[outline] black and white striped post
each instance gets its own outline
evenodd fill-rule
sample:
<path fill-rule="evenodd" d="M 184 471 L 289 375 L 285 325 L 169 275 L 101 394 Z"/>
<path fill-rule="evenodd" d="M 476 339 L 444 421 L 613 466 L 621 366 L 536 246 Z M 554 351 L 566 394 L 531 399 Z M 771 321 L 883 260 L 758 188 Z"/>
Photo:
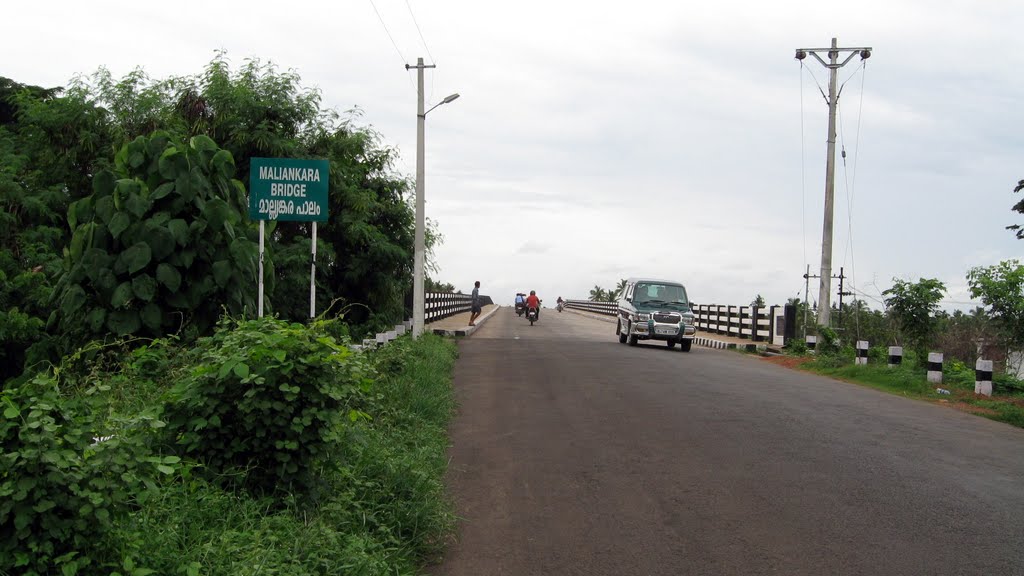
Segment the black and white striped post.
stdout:
<path fill-rule="evenodd" d="M 976 363 L 976 370 L 975 393 L 984 395 L 991 396 L 993 391 L 992 378 L 993 364 L 992 360 L 984 360 L 979 358 Z"/>
<path fill-rule="evenodd" d="M 942 373 L 943 353 L 932 352 L 928 354 L 927 373 L 927 380 L 931 383 L 942 383 Z"/>
<path fill-rule="evenodd" d="M 805 340 L 808 351 L 814 352 L 816 348 L 817 337 L 814 335 L 806 335 Z"/>
<path fill-rule="evenodd" d="M 902 363 L 903 353 L 903 348 L 900 346 L 890 346 L 888 350 L 888 367 L 893 368 L 900 365 Z"/>
<path fill-rule="evenodd" d="M 862 341 L 858 340 L 856 344 L 856 354 L 855 365 L 867 365 L 868 361 L 868 355 L 869 345 L 868 341 Z"/>

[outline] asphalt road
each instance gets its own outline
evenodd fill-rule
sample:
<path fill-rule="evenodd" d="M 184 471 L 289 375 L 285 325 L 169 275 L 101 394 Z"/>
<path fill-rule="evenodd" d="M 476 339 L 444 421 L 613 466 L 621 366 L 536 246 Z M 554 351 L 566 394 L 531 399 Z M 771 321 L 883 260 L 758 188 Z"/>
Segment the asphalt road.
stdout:
<path fill-rule="evenodd" d="M 751 356 L 697 347 L 688 353 L 654 344 L 631 347 L 617 343 L 612 324 L 546 309 L 535 327 L 505 308 L 462 343 L 454 380 L 460 408 L 453 422 L 448 485 L 461 521 L 456 540 L 432 574 L 477 576 L 524 575 L 825 575 L 1024 574 L 1024 430 L 946 408 L 782 368 Z"/>

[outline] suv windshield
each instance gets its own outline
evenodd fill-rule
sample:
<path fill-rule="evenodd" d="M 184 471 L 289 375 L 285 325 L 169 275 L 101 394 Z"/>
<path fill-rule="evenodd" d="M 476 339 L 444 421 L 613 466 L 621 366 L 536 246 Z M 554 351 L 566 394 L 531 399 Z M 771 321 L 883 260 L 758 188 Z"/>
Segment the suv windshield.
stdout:
<path fill-rule="evenodd" d="M 688 302 L 686 292 L 683 286 L 676 284 L 670 284 L 646 282 L 638 282 L 635 287 L 632 299 L 633 303 L 637 305 L 670 305 L 682 307 L 688 306 Z"/>

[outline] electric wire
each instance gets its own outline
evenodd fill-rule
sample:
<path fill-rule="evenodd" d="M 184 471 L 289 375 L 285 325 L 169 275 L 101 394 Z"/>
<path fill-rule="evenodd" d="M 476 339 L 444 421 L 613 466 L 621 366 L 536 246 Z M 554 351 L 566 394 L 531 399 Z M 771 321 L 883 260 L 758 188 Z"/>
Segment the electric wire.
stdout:
<path fill-rule="evenodd" d="M 431 52 L 412 9 L 409 0 L 405 0 L 406 5 L 423 46 L 432 65 L 436 65 L 437 63 Z M 428 99 L 428 103 L 433 103 L 434 89 L 437 82 L 437 72 L 435 68 L 433 75 L 431 73 L 431 80 L 430 95 Z"/>
<path fill-rule="evenodd" d="M 373 0 L 369 0 L 369 1 L 375 12 L 385 32 L 393 46 L 399 56 L 403 66 L 407 65 L 408 61 L 402 53 L 390 32 L 382 16 L 375 4 Z M 412 83 L 411 76 L 407 75 L 411 85 Z"/>

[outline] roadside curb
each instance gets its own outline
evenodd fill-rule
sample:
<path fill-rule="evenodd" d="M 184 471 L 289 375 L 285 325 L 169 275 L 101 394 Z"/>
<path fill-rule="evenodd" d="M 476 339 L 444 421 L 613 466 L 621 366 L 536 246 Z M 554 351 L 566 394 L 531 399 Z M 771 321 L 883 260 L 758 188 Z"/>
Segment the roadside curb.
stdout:
<path fill-rule="evenodd" d="M 483 323 L 497 312 L 503 306 L 497 305 L 485 314 L 478 318 L 475 326 L 465 326 L 464 328 L 452 329 L 434 329 L 431 331 L 435 334 L 443 336 L 464 337 L 472 335 Z"/>
<path fill-rule="evenodd" d="M 700 336 L 696 336 L 693 342 L 701 346 L 717 349 L 738 350 L 742 350 L 750 352 L 757 352 L 759 348 L 765 348 L 767 344 L 760 344 L 753 343 L 743 344 L 728 342 Z"/>

